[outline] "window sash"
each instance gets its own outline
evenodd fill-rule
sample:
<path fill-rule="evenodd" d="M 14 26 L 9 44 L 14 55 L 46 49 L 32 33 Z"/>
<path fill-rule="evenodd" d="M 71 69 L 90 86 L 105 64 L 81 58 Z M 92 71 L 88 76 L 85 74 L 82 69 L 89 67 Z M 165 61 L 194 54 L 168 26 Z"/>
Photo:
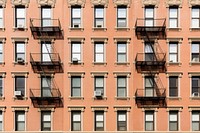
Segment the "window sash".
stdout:
<path fill-rule="evenodd" d="M 41 114 L 41 130 L 44 131 L 50 131 L 51 129 L 51 112 L 49 111 L 42 111 Z"/>
<path fill-rule="evenodd" d="M 117 10 L 117 27 L 126 27 L 127 25 L 127 8 L 125 7 L 118 7 Z"/>
<path fill-rule="evenodd" d="M 25 43 L 19 42 L 18 41 L 15 45 L 15 60 L 16 62 L 18 58 L 23 58 L 21 59 L 25 60 Z"/>
<path fill-rule="evenodd" d="M 23 111 L 16 111 L 15 114 L 15 131 L 25 131 L 25 112 Z"/>
<path fill-rule="evenodd" d="M 172 8 L 169 8 L 169 27 L 172 28 L 177 28 L 178 26 L 178 8 L 174 7 L 170 7 Z"/>
<path fill-rule="evenodd" d="M 145 10 L 145 26 L 153 26 L 154 24 L 154 8 L 152 7 L 146 7 Z"/>
<path fill-rule="evenodd" d="M 192 8 L 191 12 L 192 11 L 191 15 L 192 13 L 191 17 L 192 15 L 192 21 L 191 19 L 192 23 L 191 21 L 192 25 L 192 28 L 199 28 L 200 26 L 200 9 L 195 7 L 196 8 Z"/>
<path fill-rule="evenodd" d="M 80 60 L 81 62 L 81 44 L 79 43 L 72 43 L 72 49 L 71 47 L 72 54 L 71 52 L 72 56 L 71 54 L 72 59 L 75 58 L 77 58 L 79 62 Z"/>
<path fill-rule="evenodd" d="M 72 122 L 72 128 L 71 126 L 72 131 L 81 131 L 81 112 L 79 111 L 73 111 L 72 114 L 72 119 L 71 117 L 72 121 L 71 124 Z"/>
<path fill-rule="evenodd" d="M 126 77 L 117 77 L 117 96 L 120 97 L 126 97 L 127 95 L 127 81 Z"/>
<path fill-rule="evenodd" d="M 25 77 L 23 76 L 16 76 L 15 79 L 15 91 L 21 91 L 21 92 L 24 96 L 25 92 Z"/>
<path fill-rule="evenodd" d="M 74 97 L 80 97 L 81 95 L 81 77 L 71 77 L 71 96 Z"/>
<path fill-rule="evenodd" d="M 169 77 L 169 96 L 172 97 L 177 97 L 178 95 L 178 77 Z"/>
<path fill-rule="evenodd" d="M 120 131 L 126 131 L 127 129 L 127 115 L 126 111 L 118 111 L 117 114 L 117 130 Z"/>
<path fill-rule="evenodd" d="M 70 27 L 77 27 L 77 28 L 81 26 L 81 7 L 72 7 L 71 10 L 71 20 L 72 26 Z"/>
<path fill-rule="evenodd" d="M 102 43 L 95 43 L 95 60 L 93 61 L 98 62 L 104 62 L 104 44 Z"/>
<path fill-rule="evenodd" d="M 145 114 L 145 130 L 148 131 L 153 131 L 154 129 L 154 112 L 150 111 L 146 111 Z"/>
<path fill-rule="evenodd" d="M 117 46 L 117 62 L 127 62 L 127 44 L 123 42 L 124 43 L 118 43 Z"/>
<path fill-rule="evenodd" d="M 200 112 L 198 111 L 192 111 L 192 119 L 191 117 L 192 123 L 192 131 L 200 131 Z"/>
<path fill-rule="evenodd" d="M 98 111 L 100 112 L 95 112 L 95 131 L 104 131 L 104 112 L 102 112 Z"/>
<path fill-rule="evenodd" d="M 15 10 L 15 21 L 16 25 L 14 26 L 19 27 L 20 26 L 25 27 L 25 23 L 26 15 L 25 10 L 26 12 L 25 7 L 16 7 Z"/>
<path fill-rule="evenodd" d="M 192 77 L 192 94 L 195 93 L 199 93 L 200 95 L 200 77 Z"/>
<path fill-rule="evenodd" d="M 169 113 L 169 130 L 172 131 L 178 131 L 178 112 L 176 111 L 172 111 L 170 112 Z"/>

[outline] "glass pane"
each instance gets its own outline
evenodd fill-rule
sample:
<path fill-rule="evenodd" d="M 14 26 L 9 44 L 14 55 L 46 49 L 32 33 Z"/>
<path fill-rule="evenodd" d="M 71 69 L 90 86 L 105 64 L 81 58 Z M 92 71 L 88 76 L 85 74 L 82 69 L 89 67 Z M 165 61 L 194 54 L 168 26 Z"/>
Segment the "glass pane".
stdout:
<path fill-rule="evenodd" d="M 169 116 L 170 121 L 177 121 L 177 114 L 173 113 L 175 114 L 170 114 L 170 118 Z"/>
<path fill-rule="evenodd" d="M 17 115 L 17 121 L 25 121 L 25 115 L 22 113 L 21 113 Z"/>
<path fill-rule="evenodd" d="M 96 19 L 95 23 L 95 27 L 100 28 L 104 27 L 104 20 L 102 19 Z"/>
<path fill-rule="evenodd" d="M 126 8 L 118 8 L 118 18 L 126 18 Z"/>
<path fill-rule="evenodd" d="M 72 96 L 77 97 L 81 96 L 80 88 L 74 88 L 72 91 Z"/>
<path fill-rule="evenodd" d="M 1 42 L 0 44 L 0 53 L 4 52 L 3 51 L 3 46 Z"/>
<path fill-rule="evenodd" d="M 145 127 L 146 125 L 146 130 L 149 131 L 153 131 L 154 130 L 153 123 L 151 122 L 150 122 L 146 123 Z"/>
<path fill-rule="evenodd" d="M 45 78 L 44 76 L 42 79 L 42 87 L 50 87 L 51 85 L 51 78 L 49 77 Z"/>
<path fill-rule="evenodd" d="M 199 28 L 199 19 L 192 19 L 192 28 Z"/>
<path fill-rule="evenodd" d="M 51 53 L 51 44 L 49 43 L 42 43 L 42 53 Z"/>
<path fill-rule="evenodd" d="M 176 8 L 170 8 L 170 10 L 169 14 L 170 18 L 177 18 L 178 16 L 178 9 Z"/>
<path fill-rule="evenodd" d="M 4 19 L 0 18 L 0 28 L 3 28 L 3 20 Z"/>
<path fill-rule="evenodd" d="M 95 58 L 95 62 L 104 62 L 104 58 L 103 54 L 96 54 Z"/>
<path fill-rule="evenodd" d="M 153 114 L 147 113 L 145 117 L 146 117 L 145 120 L 148 121 L 153 121 Z"/>
<path fill-rule="evenodd" d="M 49 8 L 42 8 L 42 18 L 51 18 L 51 9 Z"/>
<path fill-rule="evenodd" d="M 177 44 L 170 44 L 170 53 L 177 53 Z"/>
<path fill-rule="evenodd" d="M 96 121 L 103 121 L 103 115 L 96 115 Z"/>
<path fill-rule="evenodd" d="M 49 19 L 43 19 L 42 21 L 42 25 L 43 27 L 47 26 L 51 26 L 52 25 L 51 22 L 53 22 Z"/>
<path fill-rule="evenodd" d="M 25 78 L 23 77 L 16 77 L 16 87 L 25 87 Z"/>
<path fill-rule="evenodd" d="M 151 45 L 149 44 L 145 44 L 145 53 L 153 53 L 153 50 Z"/>
<path fill-rule="evenodd" d="M 104 78 L 95 78 L 95 86 L 98 87 L 103 87 L 104 85 Z"/>
<path fill-rule="evenodd" d="M 177 131 L 178 129 L 178 123 L 171 123 L 170 121 L 169 125 L 170 131 Z"/>
<path fill-rule="evenodd" d="M 169 61 L 172 62 L 177 62 L 177 54 L 170 54 L 169 57 Z"/>
<path fill-rule="evenodd" d="M 45 87 L 45 89 L 43 86 L 42 91 L 42 97 L 51 97 L 52 95 L 51 91 L 49 87 Z"/>
<path fill-rule="evenodd" d="M 104 8 L 95 8 L 95 18 L 103 18 L 104 16 Z"/>
<path fill-rule="evenodd" d="M 192 121 L 200 121 L 199 117 L 200 117 L 199 113 L 195 113 L 197 114 L 193 113 L 192 116 Z"/>
<path fill-rule="evenodd" d="M 104 44 L 95 44 L 95 51 L 98 52 L 103 52 L 104 50 Z"/>
<path fill-rule="evenodd" d="M 170 28 L 177 28 L 177 19 L 170 19 L 170 23 L 169 21 L 170 25 L 169 24 Z"/>
<path fill-rule="evenodd" d="M 72 20 L 73 22 L 72 21 L 73 27 L 77 28 L 80 27 L 81 21 L 81 19 L 77 18 L 75 18 Z"/>
<path fill-rule="evenodd" d="M 17 22 L 17 27 L 20 27 L 18 28 L 23 27 L 21 28 L 25 27 L 25 19 L 18 19 L 16 20 Z"/>
<path fill-rule="evenodd" d="M 192 44 L 192 53 L 199 53 L 199 44 Z"/>
<path fill-rule="evenodd" d="M 73 123 L 73 131 L 80 131 L 81 129 L 81 123 Z"/>
<path fill-rule="evenodd" d="M 73 58 L 78 59 L 79 62 L 81 59 L 81 55 L 79 54 L 73 54 L 72 56 L 72 60 Z"/>
<path fill-rule="evenodd" d="M 75 52 L 81 52 L 81 44 L 77 44 L 73 43 L 72 46 L 72 50 L 73 54 Z"/>
<path fill-rule="evenodd" d="M 97 122 L 96 125 L 96 127 L 103 127 L 103 122 Z"/>
<path fill-rule="evenodd" d="M 154 16 L 154 9 L 152 8 L 146 8 L 145 11 L 145 18 L 153 18 Z"/>
<path fill-rule="evenodd" d="M 4 130 L 2 128 L 3 126 L 1 121 L 0 124 L 0 131 Z"/>
<path fill-rule="evenodd" d="M 199 15 L 199 9 L 197 8 L 192 8 L 192 18 L 199 18 L 200 13 Z"/>
<path fill-rule="evenodd" d="M 120 114 L 118 117 L 118 121 L 126 121 L 126 114 Z"/>
<path fill-rule="evenodd" d="M 25 52 L 25 45 L 22 43 L 17 43 L 17 52 Z"/>
<path fill-rule="evenodd" d="M 195 62 L 199 62 L 199 54 L 198 53 L 196 54 L 192 53 L 192 61 Z"/>
<path fill-rule="evenodd" d="M 126 62 L 126 55 L 124 54 L 118 54 L 118 62 Z"/>
<path fill-rule="evenodd" d="M 126 19 L 118 19 L 118 25 L 116 26 L 121 27 L 126 27 Z"/>
<path fill-rule="evenodd" d="M 81 117 L 80 114 L 73 114 L 73 121 L 81 121 Z"/>
<path fill-rule="evenodd" d="M 154 89 L 152 88 L 145 88 L 145 95 L 146 97 L 150 97 L 154 96 Z"/>
<path fill-rule="evenodd" d="M 199 122 L 192 122 L 192 130 L 195 131 L 199 131 L 200 130 L 200 126 L 199 128 L 200 125 Z"/>
<path fill-rule="evenodd" d="M 118 47 L 118 53 L 126 53 L 126 44 L 119 44 L 117 45 Z"/>
<path fill-rule="evenodd" d="M 17 8 L 17 12 L 16 17 L 19 18 L 25 18 L 25 9 L 23 8 Z"/>
<path fill-rule="evenodd" d="M 18 122 L 17 127 L 17 131 L 24 131 L 25 129 L 25 123 L 24 122 L 20 123 L 22 122 Z"/>
<path fill-rule="evenodd" d="M 81 9 L 79 8 L 72 8 L 72 17 L 75 18 L 81 18 Z"/>
<path fill-rule="evenodd" d="M 3 8 L 0 7 L 0 18 L 3 18 Z"/>
<path fill-rule="evenodd" d="M 43 121 L 51 121 L 51 117 L 50 114 L 45 113 L 44 115 L 43 113 Z"/>
<path fill-rule="evenodd" d="M 118 97 L 125 97 L 126 95 L 126 89 L 124 88 L 118 88 Z"/>
<path fill-rule="evenodd" d="M 126 78 L 118 78 L 118 87 L 126 87 Z"/>
<path fill-rule="evenodd" d="M 72 86 L 75 87 L 80 87 L 81 85 L 81 78 L 79 77 L 72 77 Z"/>
<path fill-rule="evenodd" d="M 51 126 L 50 123 L 51 122 L 46 122 L 43 124 L 44 128 L 49 128 Z"/>
<path fill-rule="evenodd" d="M 145 78 L 145 87 L 154 87 L 154 85 L 153 78 Z"/>
<path fill-rule="evenodd" d="M 4 121 L 3 120 L 2 112 L 0 112 L 0 122 Z"/>
<path fill-rule="evenodd" d="M 145 20 L 145 26 L 153 26 L 154 24 L 154 20 Z"/>
<path fill-rule="evenodd" d="M 178 80 L 178 77 L 170 77 L 169 80 L 169 86 L 172 87 L 178 87 L 178 82 L 177 84 Z"/>
<path fill-rule="evenodd" d="M 42 54 L 42 61 L 49 61 L 50 62 L 51 61 L 51 57 L 50 54 Z"/>

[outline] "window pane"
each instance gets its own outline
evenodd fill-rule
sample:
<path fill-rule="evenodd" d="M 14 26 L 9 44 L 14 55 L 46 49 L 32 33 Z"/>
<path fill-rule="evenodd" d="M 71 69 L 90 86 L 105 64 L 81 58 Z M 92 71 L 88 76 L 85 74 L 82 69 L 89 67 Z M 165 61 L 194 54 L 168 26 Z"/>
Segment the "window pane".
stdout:
<path fill-rule="evenodd" d="M 125 87 L 126 85 L 126 78 L 118 78 L 118 87 Z"/>
<path fill-rule="evenodd" d="M 153 50 L 151 45 L 149 44 L 145 44 L 145 53 L 153 53 Z"/>
<path fill-rule="evenodd" d="M 102 8 L 95 8 L 95 17 L 98 18 L 103 18 L 104 16 L 104 9 Z"/>
<path fill-rule="evenodd" d="M 192 116 L 192 121 L 200 121 L 199 116 L 200 118 L 200 116 L 197 112 L 197 114 L 193 113 Z"/>
<path fill-rule="evenodd" d="M 169 128 L 170 126 L 170 131 L 177 131 L 178 129 L 178 123 L 176 122 L 170 122 L 169 125 L 170 123 Z"/>
<path fill-rule="evenodd" d="M 126 95 L 126 88 L 118 88 L 118 97 L 125 97 Z"/>
<path fill-rule="evenodd" d="M 170 53 L 177 53 L 178 49 L 177 48 L 177 44 L 170 44 Z"/>
<path fill-rule="evenodd" d="M 98 87 L 103 87 L 104 85 L 104 78 L 95 78 L 95 86 Z"/>
<path fill-rule="evenodd" d="M 153 18 L 154 16 L 154 9 L 152 8 L 146 8 L 145 11 L 145 18 Z"/>
<path fill-rule="evenodd" d="M 177 54 L 170 54 L 169 57 L 169 61 L 172 62 L 177 62 Z"/>
<path fill-rule="evenodd" d="M 118 8 L 118 15 L 117 13 L 118 17 L 119 18 L 126 18 L 126 8 Z"/>
<path fill-rule="evenodd" d="M 199 9 L 197 8 L 192 8 L 192 18 L 199 18 L 200 13 L 199 15 Z"/>
<path fill-rule="evenodd" d="M 77 95 L 77 97 L 81 96 L 80 88 L 74 88 L 72 92 L 72 96 L 76 97 Z"/>
<path fill-rule="evenodd" d="M 22 43 L 17 43 L 17 52 L 25 52 L 25 45 Z"/>
<path fill-rule="evenodd" d="M 81 129 L 81 123 L 73 123 L 73 131 L 80 131 Z"/>
<path fill-rule="evenodd" d="M 146 121 L 153 121 L 153 114 L 146 114 Z"/>
<path fill-rule="evenodd" d="M 153 26 L 154 24 L 154 20 L 145 20 L 145 26 Z"/>
<path fill-rule="evenodd" d="M 104 50 L 104 44 L 95 44 L 95 51 L 98 52 L 103 52 Z"/>
<path fill-rule="evenodd" d="M 97 114 L 96 117 L 96 121 L 103 121 L 103 114 Z"/>
<path fill-rule="evenodd" d="M 95 58 L 95 62 L 103 62 L 104 61 L 104 57 L 103 54 L 96 54 Z"/>
<path fill-rule="evenodd" d="M 192 28 L 198 28 L 199 26 L 199 22 L 200 20 L 198 19 L 192 19 Z"/>
<path fill-rule="evenodd" d="M 126 27 L 126 19 L 118 19 L 118 25 L 116 26 L 121 27 Z"/>
<path fill-rule="evenodd" d="M 126 44 L 118 44 L 118 52 L 121 53 L 126 53 Z"/>
<path fill-rule="evenodd" d="M 149 131 L 153 131 L 154 130 L 153 123 L 154 122 L 147 122 L 146 125 L 146 130 Z"/>
<path fill-rule="evenodd" d="M 177 18 L 178 17 L 178 13 L 176 12 L 178 12 L 177 8 L 170 8 L 170 14 L 169 12 L 170 18 Z"/>
<path fill-rule="evenodd" d="M 126 55 L 124 54 L 118 54 L 118 62 L 126 62 Z"/>
<path fill-rule="evenodd" d="M 80 114 L 76 113 L 78 114 L 73 114 L 73 121 L 81 121 L 81 117 Z"/>
<path fill-rule="evenodd" d="M 51 121 L 51 119 L 50 114 L 44 114 L 43 116 L 43 120 L 46 121 Z"/>
<path fill-rule="evenodd" d="M 3 18 L 3 8 L 0 7 L 0 18 Z"/>
<path fill-rule="evenodd" d="M 195 131 L 199 131 L 200 130 L 200 126 L 199 128 L 200 125 L 199 122 L 193 122 L 192 125 L 192 130 Z"/>
<path fill-rule="evenodd" d="M 170 28 L 176 28 L 177 26 L 177 19 L 170 19 L 169 24 L 170 22 Z"/>
<path fill-rule="evenodd" d="M 42 18 L 51 18 L 51 9 L 49 8 L 42 8 Z"/>
<path fill-rule="evenodd" d="M 3 51 L 3 46 L 1 42 L 0 44 L 0 53 L 4 52 Z"/>
<path fill-rule="evenodd" d="M 20 18 L 25 18 L 25 9 L 23 8 L 17 8 L 17 15 L 16 13 L 17 16 L 15 17 Z"/>
<path fill-rule="evenodd" d="M 79 44 L 74 44 L 76 43 L 72 44 L 72 48 L 73 52 L 80 52 L 81 50 L 81 45 Z"/>
<path fill-rule="evenodd" d="M 147 77 L 146 79 L 145 77 L 145 87 L 154 87 L 153 78 L 151 78 Z"/>
<path fill-rule="evenodd" d="M 76 18 L 81 18 L 81 9 L 79 8 L 72 8 L 72 14 L 73 16 L 71 17 Z"/>
<path fill-rule="evenodd" d="M 81 85 L 81 78 L 79 77 L 72 77 L 72 86 L 75 87 L 80 87 Z"/>
<path fill-rule="evenodd" d="M 177 121 L 177 114 L 170 114 L 170 121 Z"/>
<path fill-rule="evenodd" d="M 192 53 L 199 53 L 199 44 L 192 44 Z"/>
<path fill-rule="evenodd" d="M 118 117 L 118 121 L 126 121 L 126 114 L 120 114 Z"/>

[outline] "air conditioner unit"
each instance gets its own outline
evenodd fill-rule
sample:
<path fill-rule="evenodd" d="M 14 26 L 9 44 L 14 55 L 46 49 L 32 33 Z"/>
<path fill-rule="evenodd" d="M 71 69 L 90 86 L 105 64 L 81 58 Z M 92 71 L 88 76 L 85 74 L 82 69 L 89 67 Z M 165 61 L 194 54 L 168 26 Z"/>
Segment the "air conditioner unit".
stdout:
<path fill-rule="evenodd" d="M 17 63 L 24 63 L 24 59 L 19 57 L 17 59 Z"/>
<path fill-rule="evenodd" d="M 79 28 L 81 26 L 78 24 L 74 24 L 73 27 L 75 28 Z"/>
<path fill-rule="evenodd" d="M 78 58 L 72 58 L 72 62 L 74 63 L 78 63 Z"/>
<path fill-rule="evenodd" d="M 199 97 L 199 95 L 200 97 L 199 92 L 194 92 L 192 95 L 192 97 Z"/>
<path fill-rule="evenodd" d="M 104 26 L 102 25 L 97 25 L 97 28 L 102 28 Z"/>
<path fill-rule="evenodd" d="M 103 95 L 102 91 L 98 90 L 94 92 L 95 97 L 102 97 Z"/>
<path fill-rule="evenodd" d="M 20 91 L 15 91 L 14 94 L 17 98 L 18 97 L 22 96 L 22 92 Z"/>

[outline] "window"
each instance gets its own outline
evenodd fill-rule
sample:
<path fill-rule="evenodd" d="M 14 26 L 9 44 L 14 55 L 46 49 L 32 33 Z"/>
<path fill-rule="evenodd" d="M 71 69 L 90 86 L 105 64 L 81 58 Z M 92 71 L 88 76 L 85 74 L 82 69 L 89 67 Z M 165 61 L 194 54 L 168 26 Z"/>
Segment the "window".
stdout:
<path fill-rule="evenodd" d="M 80 28 L 81 26 L 81 7 L 77 6 L 73 7 L 71 7 L 71 27 L 74 28 Z"/>
<path fill-rule="evenodd" d="M 150 97 L 154 96 L 154 88 L 155 84 L 154 77 L 146 76 L 145 79 L 145 95 L 146 97 Z"/>
<path fill-rule="evenodd" d="M 81 76 L 72 76 L 71 79 L 71 96 L 74 97 L 80 97 L 81 95 Z"/>
<path fill-rule="evenodd" d="M 94 8 L 95 12 L 95 19 L 94 22 L 95 20 L 94 24 L 96 28 L 103 28 L 104 26 L 104 7 L 102 6 L 98 6 Z"/>
<path fill-rule="evenodd" d="M 145 111 L 145 131 L 154 131 L 154 118 L 155 120 L 154 115 L 154 111 Z"/>
<path fill-rule="evenodd" d="M 127 46 L 126 42 L 118 42 L 117 45 L 117 62 L 122 63 L 123 63 L 127 62 Z"/>
<path fill-rule="evenodd" d="M 4 77 L 0 76 L 0 97 L 4 96 L 3 95 L 3 78 Z"/>
<path fill-rule="evenodd" d="M 104 43 L 102 42 L 97 42 L 93 45 L 95 45 L 95 53 L 94 62 L 99 63 L 103 63 L 104 61 Z"/>
<path fill-rule="evenodd" d="M 3 113 L 4 112 L 0 111 L 0 131 L 3 131 Z"/>
<path fill-rule="evenodd" d="M 154 7 L 145 7 L 145 26 L 154 26 Z"/>
<path fill-rule="evenodd" d="M 153 45 L 151 43 L 145 42 L 145 61 L 154 61 L 155 55 L 154 54 Z"/>
<path fill-rule="evenodd" d="M 192 57 L 191 61 L 194 62 L 199 62 L 200 60 L 200 43 L 198 42 L 193 42 L 191 45 L 192 49 L 191 47 L 191 57 Z"/>
<path fill-rule="evenodd" d="M 170 111 L 169 114 L 169 130 L 172 131 L 178 131 L 178 111 Z"/>
<path fill-rule="evenodd" d="M 0 28 L 3 28 L 4 26 L 4 16 L 3 9 L 4 8 L 0 7 Z"/>
<path fill-rule="evenodd" d="M 104 112 L 102 111 L 95 111 L 95 131 L 104 131 Z"/>
<path fill-rule="evenodd" d="M 127 95 L 127 77 L 125 76 L 118 76 L 117 79 L 117 97 L 126 97 Z"/>
<path fill-rule="evenodd" d="M 17 7 L 19 6 L 15 7 L 15 27 L 20 28 L 25 28 L 26 18 L 25 8 L 26 7 L 22 6 Z"/>
<path fill-rule="evenodd" d="M 127 131 L 127 112 L 125 111 L 118 111 L 117 114 L 117 131 Z"/>
<path fill-rule="evenodd" d="M 42 111 L 41 114 L 41 131 L 51 131 L 51 112 L 49 111 Z"/>
<path fill-rule="evenodd" d="M 178 7 L 170 7 L 169 10 L 169 28 L 177 28 L 178 26 Z"/>
<path fill-rule="evenodd" d="M 51 19 L 52 21 L 52 17 L 51 13 L 52 15 L 51 8 L 52 7 L 42 7 L 41 10 L 41 23 L 42 27 L 51 26 L 52 24 Z"/>
<path fill-rule="evenodd" d="M 127 27 L 127 7 L 123 6 L 118 6 L 117 9 L 117 27 L 120 28 Z"/>
<path fill-rule="evenodd" d="M 192 131 L 200 131 L 200 111 L 192 111 Z"/>
<path fill-rule="evenodd" d="M 190 94 L 194 97 L 199 97 L 200 95 L 200 77 L 198 76 L 193 76 L 192 79 L 192 94 Z"/>
<path fill-rule="evenodd" d="M 176 42 L 170 42 L 169 45 L 169 62 L 178 62 L 178 43 Z"/>
<path fill-rule="evenodd" d="M 104 77 L 102 76 L 96 76 L 95 79 L 95 91 L 97 92 L 101 92 L 102 96 L 104 93 Z"/>
<path fill-rule="evenodd" d="M 25 61 L 25 43 L 23 42 L 16 42 L 15 45 L 15 60 L 16 62 L 24 60 L 22 61 Z"/>
<path fill-rule="evenodd" d="M 4 43 L 0 42 L 0 63 L 3 62 L 3 44 Z"/>
<path fill-rule="evenodd" d="M 51 97 L 52 96 L 51 92 L 51 88 L 52 84 L 52 82 L 51 84 L 52 80 L 50 76 L 44 76 L 46 77 L 42 76 L 41 79 L 41 96 L 44 97 Z"/>
<path fill-rule="evenodd" d="M 191 12 L 192 10 L 192 14 L 191 17 L 192 15 L 191 22 L 192 20 L 191 24 L 191 27 L 194 28 L 200 28 L 200 8 L 198 7 L 192 7 Z"/>
<path fill-rule="evenodd" d="M 16 91 L 15 95 L 18 96 L 24 96 L 25 94 L 25 77 L 23 76 L 15 76 L 15 93 Z"/>
<path fill-rule="evenodd" d="M 74 131 L 81 131 L 81 111 L 72 111 L 71 114 L 71 118 L 72 116 L 71 121 L 71 130 Z"/>
<path fill-rule="evenodd" d="M 25 111 L 15 111 L 15 131 L 25 131 Z"/>
<path fill-rule="evenodd" d="M 51 49 L 52 45 L 51 47 L 51 42 L 42 42 L 41 45 L 41 50 L 42 48 L 41 53 L 42 53 L 41 60 L 43 62 L 51 62 L 52 60 L 51 61 L 52 55 L 52 47 Z"/>
<path fill-rule="evenodd" d="M 169 79 L 169 96 L 172 97 L 177 97 L 178 95 L 178 76 L 170 76 Z"/>
<path fill-rule="evenodd" d="M 71 52 L 72 50 L 71 55 L 72 53 L 71 58 L 72 62 L 75 61 L 81 61 L 81 43 L 79 42 L 72 42 Z"/>

